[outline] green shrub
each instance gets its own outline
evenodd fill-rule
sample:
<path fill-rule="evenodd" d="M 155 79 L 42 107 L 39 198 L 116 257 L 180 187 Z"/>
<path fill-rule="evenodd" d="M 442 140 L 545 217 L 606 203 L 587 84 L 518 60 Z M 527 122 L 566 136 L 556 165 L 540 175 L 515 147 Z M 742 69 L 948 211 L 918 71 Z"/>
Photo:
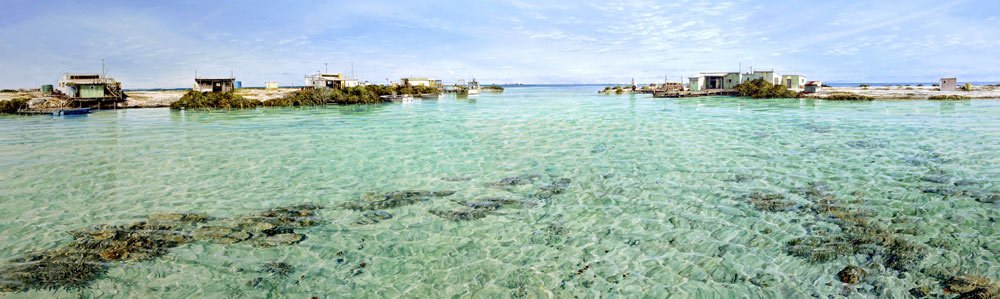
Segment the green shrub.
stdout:
<path fill-rule="evenodd" d="M 972 90 L 972 86 L 970 82 L 969 84 L 968 82 L 964 84 L 963 89 L 966 91 L 970 91 Z"/>
<path fill-rule="evenodd" d="M 297 91 L 283 97 L 270 100 L 264 102 L 264 106 L 303 106 L 333 104 L 340 104 L 344 105 L 355 104 L 375 104 L 384 102 L 381 96 L 385 95 L 398 94 L 413 94 L 438 93 L 437 89 L 433 87 L 421 86 L 404 87 L 404 86 L 369 85 L 363 86 L 350 87 L 342 89 L 308 89 Z"/>
<path fill-rule="evenodd" d="M 5 101 L 0 101 L 0 113 L 13 114 L 17 113 L 19 109 L 27 108 L 28 107 L 27 103 L 29 99 L 21 98 L 18 98 Z"/>
<path fill-rule="evenodd" d="M 780 85 L 774 85 L 762 79 L 755 79 L 755 80 L 744 82 L 737 85 L 734 89 L 739 96 L 757 98 L 755 99 L 772 98 L 798 98 L 798 93 L 787 89 L 787 87 Z"/>
<path fill-rule="evenodd" d="M 826 100 L 839 101 L 873 101 L 874 97 L 859 94 L 851 93 L 832 93 L 825 98 Z"/>
<path fill-rule="evenodd" d="M 301 106 L 320 105 L 327 104 L 330 97 L 324 90 L 314 89 L 303 90 L 297 91 L 282 97 L 269 100 L 263 102 L 263 106 Z"/>
<path fill-rule="evenodd" d="M 211 92 L 200 92 L 192 90 L 188 92 L 177 101 L 170 104 L 171 109 L 227 109 L 252 108 L 262 105 L 260 101 L 248 99 L 230 92 L 223 93 Z"/>
<path fill-rule="evenodd" d="M 500 92 L 504 91 L 504 88 L 498 85 L 488 85 L 482 87 L 482 90 L 487 91 Z"/>
<path fill-rule="evenodd" d="M 935 95 L 928 98 L 931 100 L 966 100 L 971 99 L 971 98 L 967 96 L 957 95 Z"/>

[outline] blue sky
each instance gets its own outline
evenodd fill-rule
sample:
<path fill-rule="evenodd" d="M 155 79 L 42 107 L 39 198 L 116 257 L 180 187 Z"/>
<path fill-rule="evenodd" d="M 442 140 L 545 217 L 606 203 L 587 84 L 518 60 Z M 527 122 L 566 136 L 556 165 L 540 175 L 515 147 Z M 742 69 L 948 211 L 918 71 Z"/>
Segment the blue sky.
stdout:
<path fill-rule="evenodd" d="M 5 0 L 0 28 L 0 88 L 26 87 L 55 82 L 65 72 L 99 72 L 101 59 L 107 59 L 111 75 L 123 81 L 127 88 L 188 87 L 196 71 L 203 76 L 228 76 L 231 70 L 247 86 L 262 86 L 264 81 L 277 81 L 283 85 L 302 85 L 303 76 L 323 69 L 326 62 L 331 72 L 350 72 L 352 60 L 357 77 L 367 81 L 384 82 L 406 76 L 430 76 L 448 82 L 473 76 L 486 83 L 593 83 L 626 82 L 634 77 L 641 82 L 662 81 L 666 75 L 672 82 L 700 71 L 733 71 L 751 66 L 833 82 L 930 82 L 944 76 L 958 76 L 960 81 L 1000 81 L 1000 1 L 737 1 L 643 1 L 621 0 L 583 1 L 239 1 L 61 1 Z"/>

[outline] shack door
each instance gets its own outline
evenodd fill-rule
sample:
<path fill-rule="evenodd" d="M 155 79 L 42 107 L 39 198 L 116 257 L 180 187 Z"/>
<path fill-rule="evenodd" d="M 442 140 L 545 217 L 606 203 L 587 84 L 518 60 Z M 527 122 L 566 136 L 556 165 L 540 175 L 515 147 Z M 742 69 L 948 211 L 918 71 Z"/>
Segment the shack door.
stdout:
<path fill-rule="evenodd" d="M 214 85 L 213 86 L 212 91 L 215 92 L 222 92 L 222 83 L 220 82 L 216 82 L 212 84 Z"/>

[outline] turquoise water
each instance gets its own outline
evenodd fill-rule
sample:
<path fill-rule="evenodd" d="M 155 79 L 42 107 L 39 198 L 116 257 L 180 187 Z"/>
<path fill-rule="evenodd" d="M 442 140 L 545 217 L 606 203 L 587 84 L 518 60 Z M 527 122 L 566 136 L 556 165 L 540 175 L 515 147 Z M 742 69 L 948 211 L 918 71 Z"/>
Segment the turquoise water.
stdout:
<path fill-rule="evenodd" d="M 62 246 L 73 240 L 66 232 L 99 224 L 136 222 L 153 213 L 193 211 L 230 218 L 284 205 L 310 203 L 323 205 L 320 225 L 296 230 L 309 236 L 299 244 L 263 248 L 242 244 L 191 242 L 153 260 L 109 263 L 109 271 L 84 289 L 42 290 L 4 294 L 11 298 L 44 296 L 185 297 L 349 296 L 368 297 L 648 296 L 709 297 L 905 296 L 910 288 L 928 285 L 941 292 L 935 273 L 976 274 L 1000 281 L 1000 205 L 987 195 L 1000 193 L 1000 100 L 944 102 L 918 101 L 839 102 L 791 99 L 757 100 L 735 98 L 653 99 L 646 95 L 599 96 L 594 86 L 509 88 L 504 93 L 374 106 L 342 106 L 204 112 L 140 109 L 98 112 L 84 117 L 0 117 L 0 262 L 34 251 Z M 814 207 L 819 199 L 800 190 L 817 189 L 843 207 L 865 211 L 866 219 L 923 248 L 924 256 L 902 272 L 865 253 L 845 254 L 819 262 L 788 252 L 788 241 L 822 232 L 835 234 L 847 228 Z M 338 207 L 369 193 L 401 190 L 456 191 L 452 194 L 383 210 L 394 217 L 370 224 L 357 223 L 363 213 Z M 522 207 L 502 207 L 480 219 L 454 222 L 429 211 L 459 209 L 461 201 L 500 196 L 530 202 Z M 794 207 L 776 211 L 758 209 L 745 198 L 753 193 L 780 194 Z M 856 285 L 843 285 L 835 274 L 849 264 L 864 266 L 869 275 Z M 254 271 L 268 261 L 284 261 L 295 268 L 287 278 Z M 533 182 L 507 187 L 497 182 L 518 175 Z M 539 196 L 562 179 L 564 189 Z"/>

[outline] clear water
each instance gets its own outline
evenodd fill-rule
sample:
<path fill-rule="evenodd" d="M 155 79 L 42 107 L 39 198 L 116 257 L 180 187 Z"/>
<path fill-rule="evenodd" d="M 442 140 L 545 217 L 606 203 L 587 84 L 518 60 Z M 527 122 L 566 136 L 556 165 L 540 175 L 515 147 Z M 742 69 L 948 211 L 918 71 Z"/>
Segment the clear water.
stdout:
<path fill-rule="evenodd" d="M 910 288 L 936 282 L 919 269 L 945 267 L 1000 280 L 1000 206 L 963 196 L 947 197 L 922 190 L 943 185 L 920 179 L 927 174 L 942 174 L 984 192 L 1000 193 L 1000 100 L 958 101 L 831 102 L 808 100 L 756 100 L 732 98 L 652 99 L 647 95 L 599 96 L 593 86 L 572 87 L 513 87 L 501 94 L 371 106 L 292 108 L 205 112 L 146 109 L 102 111 L 83 117 L 0 117 L 0 260 L 6 261 L 33 250 L 58 247 L 72 240 L 67 231 L 98 224 L 134 222 L 154 212 L 201 211 L 217 216 L 243 215 L 276 206 L 309 202 L 329 206 L 319 212 L 325 223 L 302 231 L 309 239 L 295 245 L 266 248 L 196 242 L 178 247 L 155 261 L 114 263 L 108 273 L 86 289 L 4 294 L 10 298 L 47 296 L 182 297 L 352 296 L 379 297 L 635 296 L 728 297 L 840 295 L 857 296 L 904 296 Z M 827 223 L 813 212 L 762 212 L 741 198 L 751 192 L 783 193 L 802 205 L 809 202 L 791 191 L 818 181 L 839 197 L 851 198 L 849 206 L 874 211 L 873 221 L 908 230 L 906 237 L 931 246 L 928 255 L 914 271 L 873 270 L 866 281 L 851 287 L 840 284 L 835 273 L 847 264 L 866 264 L 864 255 L 845 256 L 816 264 L 785 252 L 785 243 Z M 456 201 L 493 196 L 530 196 L 532 185 L 507 189 L 494 186 L 502 178 L 526 174 L 571 178 L 568 189 L 534 207 L 503 208 L 481 220 L 453 221 L 429 214 L 428 210 L 458 208 Z M 367 191 L 455 190 L 457 194 L 388 210 L 394 218 L 370 225 L 354 224 L 361 212 L 335 208 Z M 250 270 L 267 261 L 285 261 L 296 268 L 288 278 L 268 277 L 255 288 L 246 283 L 262 275 Z M 766 288 L 751 282 L 753 277 L 768 277 Z"/>

